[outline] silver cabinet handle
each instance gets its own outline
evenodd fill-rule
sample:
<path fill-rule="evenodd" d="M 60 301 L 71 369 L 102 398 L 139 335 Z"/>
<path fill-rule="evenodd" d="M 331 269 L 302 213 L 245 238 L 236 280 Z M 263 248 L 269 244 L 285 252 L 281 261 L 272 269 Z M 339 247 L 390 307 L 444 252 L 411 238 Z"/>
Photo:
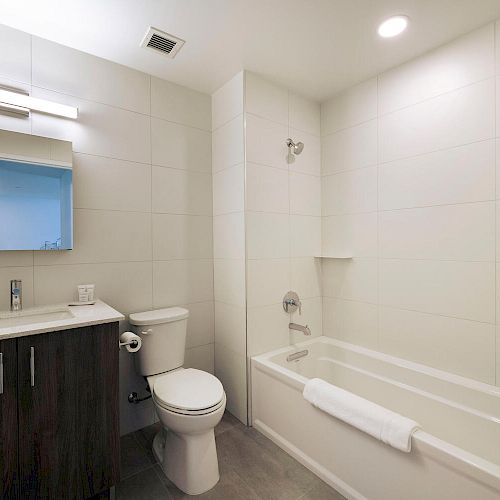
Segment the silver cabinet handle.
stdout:
<path fill-rule="evenodd" d="M 34 347 L 30 347 L 30 362 L 31 382 L 31 387 L 35 387 L 35 351 Z"/>
<path fill-rule="evenodd" d="M 4 392 L 4 382 L 3 357 L 3 353 L 0 353 L 0 394 L 1 396 Z"/>

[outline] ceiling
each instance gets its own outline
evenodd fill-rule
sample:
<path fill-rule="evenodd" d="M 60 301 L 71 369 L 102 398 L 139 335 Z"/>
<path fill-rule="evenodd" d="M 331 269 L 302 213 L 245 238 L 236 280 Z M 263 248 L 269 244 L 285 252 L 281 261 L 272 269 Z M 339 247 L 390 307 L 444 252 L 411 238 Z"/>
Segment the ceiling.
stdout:
<path fill-rule="evenodd" d="M 495 0 L 0 0 L 0 22 L 25 31 L 210 94 L 241 69 L 251 70 L 320 102 L 349 86 L 425 52 L 500 16 L 500 1 Z M 186 40 L 186 44 L 173 60 L 138 46 L 149 24 Z M 407 14 L 410 18 L 409 30 L 395 39 L 380 39 L 375 31 L 380 21 L 393 14 Z"/>

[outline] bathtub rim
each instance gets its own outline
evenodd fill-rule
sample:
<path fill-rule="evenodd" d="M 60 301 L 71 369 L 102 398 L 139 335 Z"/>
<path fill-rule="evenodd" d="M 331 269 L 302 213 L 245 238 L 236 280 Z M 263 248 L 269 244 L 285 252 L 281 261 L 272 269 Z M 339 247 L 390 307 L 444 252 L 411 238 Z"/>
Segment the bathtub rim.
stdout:
<path fill-rule="evenodd" d="M 415 371 L 421 371 L 434 378 L 439 378 L 458 385 L 462 385 L 491 395 L 500 396 L 500 388 L 487 384 L 399 358 L 325 336 L 321 336 L 255 356 L 251 357 L 251 369 L 259 370 L 277 379 L 288 386 L 302 393 L 305 385 L 309 378 L 299 374 L 271 360 L 274 356 L 290 353 L 312 344 L 319 343 L 326 343 L 387 362 Z M 443 440 L 419 428 L 413 435 L 412 449 L 417 450 L 428 457 L 458 471 L 463 474 L 490 487 L 500 491 L 500 466 L 481 457 Z M 262 431 L 280 446 L 287 448 L 286 442 L 281 442 L 278 432 L 274 431 L 275 436 L 271 436 L 267 430 L 265 423 L 255 419 L 256 428 Z M 310 464 L 309 468 L 321 476 L 321 471 L 316 470 L 314 458 L 308 457 Z"/>
<path fill-rule="evenodd" d="M 276 363 L 271 361 L 272 358 L 278 355 L 290 353 L 312 344 L 321 343 L 333 345 L 337 347 L 376 359 L 380 361 L 392 364 L 398 367 L 422 373 L 432 378 L 440 379 L 452 384 L 465 387 L 481 392 L 485 394 L 495 396 L 500 398 L 500 387 L 489 384 L 445 371 L 419 363 L 377 351 L 361 346 L 325 336 L 318 336 L 308 340 L 254 356 L 251 359 L 261 363 L 269 362 L 276 366 L 281 367 Z M 284 367 L 283 367 L 287 374 L 292 371 Z M 305 381 L 306 377 L 301 378 Z"/>

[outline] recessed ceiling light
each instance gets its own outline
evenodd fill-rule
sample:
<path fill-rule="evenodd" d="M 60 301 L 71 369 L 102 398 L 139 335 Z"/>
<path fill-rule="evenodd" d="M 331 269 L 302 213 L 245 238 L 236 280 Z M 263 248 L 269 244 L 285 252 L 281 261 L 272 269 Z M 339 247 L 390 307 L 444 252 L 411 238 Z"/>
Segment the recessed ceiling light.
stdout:
<path fill-rule="evenodd" d="M 397 15 L 389 18 L 380 24 L 378 28 L 378 34 L 384 38 L 388 38 L 396 36 L 403 32 L 407 28 L 408 22 L 408 17 L 403 15 Z"/>

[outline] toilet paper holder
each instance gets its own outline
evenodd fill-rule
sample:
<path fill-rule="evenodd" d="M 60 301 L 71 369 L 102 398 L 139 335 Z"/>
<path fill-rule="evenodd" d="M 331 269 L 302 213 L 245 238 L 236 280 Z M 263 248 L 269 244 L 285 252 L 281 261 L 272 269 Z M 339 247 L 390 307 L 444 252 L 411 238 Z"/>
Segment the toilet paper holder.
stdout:
<path fill-rule="evenodd" d="M 131 340 L 126 342 L 123 342 L 119 341 L 119 348 L 127 346 L 136 347 L 137 347 L 138 343 L 138 341 L 134 339 Z"/>
<path fill-rule="evenodd" d="M 141 348 L 142 342 L 141 337 L 130 331 L 126 331 L 121 334 L 119 340 L 119 349 L 125 347 L 128 352 L 133 353 L 137 352 Z"/>

